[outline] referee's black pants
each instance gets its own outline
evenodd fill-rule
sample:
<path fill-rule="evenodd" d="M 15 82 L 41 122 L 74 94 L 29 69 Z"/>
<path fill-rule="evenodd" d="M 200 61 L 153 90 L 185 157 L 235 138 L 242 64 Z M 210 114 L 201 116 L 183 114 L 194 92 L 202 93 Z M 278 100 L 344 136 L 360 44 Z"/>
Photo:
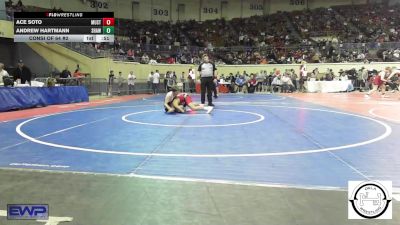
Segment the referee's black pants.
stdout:
<path fill-rule="evenodd" d="M 207 95 L 208 105 L 211 105 L 212 103 L 212 92 L 214 88 L 214 86 L 213 77 L 202 77 L 201 80 L 201 103 L 204 104 L 205 102 L 205 94 L 207 90 Z"/>

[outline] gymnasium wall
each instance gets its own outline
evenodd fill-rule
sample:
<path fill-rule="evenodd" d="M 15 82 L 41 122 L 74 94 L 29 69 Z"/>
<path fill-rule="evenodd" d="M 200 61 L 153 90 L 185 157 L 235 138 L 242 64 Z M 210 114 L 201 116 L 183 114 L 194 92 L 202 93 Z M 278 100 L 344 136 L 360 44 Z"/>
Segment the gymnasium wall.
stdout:
<path fill-rule="evenodd" d="M 35 6 L 43 8 L 61 8 L 66 11 L 113 11 L 116 18 L 122 18 L 140 20 L 174 21 L 181 20 L 196 20 L 201 21 L 213 19 L 224 18 L 228 19 L 244 17 L 249 17 L 255 15 L 263 15 L 272 14 L 281 11 L 291 11 L 309 8 L 327 7 L 337 5 L 365 4 L 368 0 L 337 0 L 333 1 L 319 0 L 95 0 L 22 0 L 23 4 L 29 6 Z M 400 0 L 391 0 L 392 3 Z"/>

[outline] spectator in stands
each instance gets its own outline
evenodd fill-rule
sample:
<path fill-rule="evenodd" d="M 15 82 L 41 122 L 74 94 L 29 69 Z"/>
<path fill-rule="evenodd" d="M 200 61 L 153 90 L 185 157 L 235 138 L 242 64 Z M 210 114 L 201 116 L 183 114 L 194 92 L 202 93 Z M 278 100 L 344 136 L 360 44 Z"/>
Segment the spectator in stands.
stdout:
<path fill-rule="evenodd" d="M 18 7 L 23 7 L 23 4 L 21 0 L 18 0 L 17 4 L 15 5 Z"/>
<path fill-rule="evenodd" d="M 26 67 L 21 59 L 20 61 L 19 59 L 17 68 L 14 73 L 14 81 L 17 81 L 17 83 L 19 79 L 21 83 L 24 84 L 25 84 L 27 81 L 30 86 L 31 82 L 32 74 L 30 70 L 27 66 Z"/>
<path fill-rule="evenodd" d="M 60 77 L 61 78 L 65 78 L 63 79 L 68 78 L 72 77 L 71 76 L 71 73 L 68 68 L 68 65 L 66 65 L 64 70 L 61 72 Z"/>
<path fill-rule="evenodd" d="M 76 79 L 77 85 L 81 85 L 85 76 L 81 71 L 80 73 L 80 70 L 79 65 L 75 71 L 74 70 L 73 77 Z"/>
<path fill-rule="evenodd" d="M 66 65 L 64 70 L 60 73 L 60 76 L 59 83 L 64 85 L 68 85 L 68 84 L 70 80 L 68 79 L 72 77 L 71 74 L 71 73 L 68 68 L 68 65 Z"/>
<path fill-rule="evenodd" d="M 128 82 L 128 94 L 130 95 L 135 93 L 135 88 L 134 88 L 136 77 L 133 72 L 134 71 L 130 71 L 127 78 Z"/>
<path fill-rule="evenodd" d="M 141 59 L 141 63 L 145 64 L 149 64 L 150 60 L 148 55 L 145 53 L 144 53 Z"/>
<path fill-rule="evenodd" d="M 5 2 L 5 6 L 8 7 L 12 7 L 13 3 L 13 1 L 11 0 L 7 0 L 9 1 Z"/>
<path fill-rule="evenodd" d="M 130 60 L 134 60 L 134 50 L 130 49 L 127 51 L 127 59 Z"/>
<path fill-rule="evenodd" d="M 2 63 L 0 63 L 0 86 L 4 85 L 3 80 L 4 77 L 8 77 L 9 75 L 7 71 L 5 70 L 4 69 L 4 64 Z"/>
<path fill-rule="evenodd" d="M 84 76 L 84 75 L 81 71 L 80 73 L 80 69 L 78 68 L 74 71 L 73 76 L 75 78 L 83 78 Z"/>
<path fill-rule="evenodd" d="M 157 64 L 158 63 L 157 60 L 153 59 L 150 59 L 149 62 L 149 64 Z"/>

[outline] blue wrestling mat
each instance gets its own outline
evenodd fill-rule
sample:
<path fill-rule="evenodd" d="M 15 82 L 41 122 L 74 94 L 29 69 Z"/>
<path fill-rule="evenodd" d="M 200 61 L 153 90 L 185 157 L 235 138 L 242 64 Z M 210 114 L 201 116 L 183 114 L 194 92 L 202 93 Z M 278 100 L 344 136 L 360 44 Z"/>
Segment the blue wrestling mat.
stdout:
<path fill-rule="evenodd" d="M 347 180 L 362 180 L 371 179 L 392 180 L 394 186 L 400 187 L 400 156 L 397 152 L 400 128 L 398 124 L 308 103 L 283 96 L 273 95 L 221 95 L 215 102 L 216 107 L 210 115 L 201 111 L 182 114 L 166 114 L 163 110 L 163 96 L 156 96 L 152 98 L 43 116 L 22 120 L 0 123 L 0 166 L 5 167 L 115 174 L 138 176 L 152 176 L 172 178 L 213 180 L 309 187 L 347 187 Z M 199 95 L 193 95 L 194 102 L 199 102 Z"/>

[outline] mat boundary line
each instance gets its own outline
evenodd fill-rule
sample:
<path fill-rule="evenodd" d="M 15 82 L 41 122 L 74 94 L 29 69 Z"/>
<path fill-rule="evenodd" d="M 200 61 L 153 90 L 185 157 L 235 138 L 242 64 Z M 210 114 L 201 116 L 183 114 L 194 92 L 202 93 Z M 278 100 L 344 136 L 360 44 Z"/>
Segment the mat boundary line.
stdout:
<path fill-rule="evenodd" d="M 155 180 L 174 181 L 186 182 L 195 183 L 202 183 L 228 185 L 243 186 L 258 187 L 275 188 L 294 189 L 309 190 L 332 191 L 347 191 L 346 187 L 325 186 L 311 185 L 294 185 L 278 183 L 266 183 L 238 181 L 217 179 L 190 178 L 184 177 L 148 175 L 134 174 L 133 173 L 129 174 L 100 173 L 92 172 L 52 170 L 39 169 L 23 168 L 14 168 L 1 166 L 0 170 L 5 171 L 18 171 L 27 172 L 48 173 L 53 174 L 86 175 L 103 176 L 120 177 L 135 178 Z"/>

